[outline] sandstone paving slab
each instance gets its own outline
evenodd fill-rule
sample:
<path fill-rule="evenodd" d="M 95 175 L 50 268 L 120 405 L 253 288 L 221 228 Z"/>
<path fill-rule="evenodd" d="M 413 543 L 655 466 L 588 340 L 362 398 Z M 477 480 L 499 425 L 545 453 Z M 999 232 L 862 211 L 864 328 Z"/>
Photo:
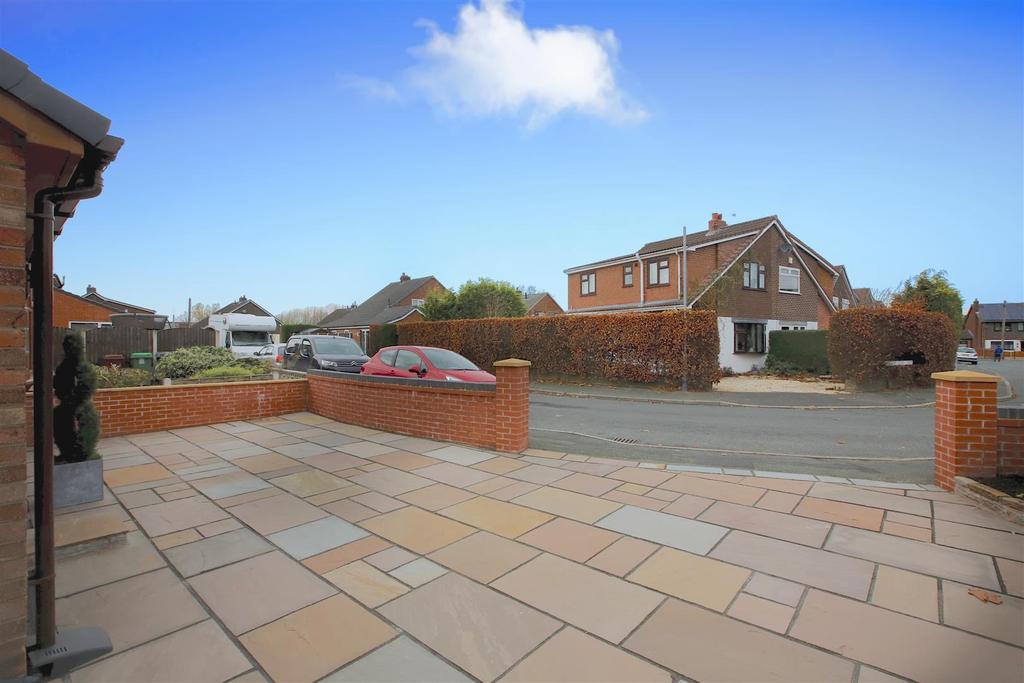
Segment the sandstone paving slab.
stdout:
<path fill-rule="evenodd" d="M 188 581 L 204 601 L 234 634 L 241 634 L 336 593 L 334 589 L 301 565 L 280 552 L 274 551 L 238 562 L 192 577 Z"/>
<path fill-rule="evenodd" d="M 412 471 L 421 467 L 436 464 L 441 461 L 431 457 L 409 452 L 396 450 L 391 452 L 376 456 L 371 460 L 383 465 L 405 471 Z"/>
<path fill-rule="evenodd" d="M 914 526 L 925 529 L 932 529 L 932 519 L 927 517 L 923 517 L 890 511 L 885 514 L 885 520 L 909 526 Z"/>
<path fill-rule="evenodd" d="M 612 464 L 596 462 L 592 460 L 585 462 L 565 462 L 560 465 L 561 469 L 577 472 L 585 473 L 597 476 L 604 476 L 621 468 L 621 463 Z"/>
<path fill-rule="evenodd" d="M 167 567 L 155 571 L 135 576 L 59 599 L 57 603 L 58 628 L 90 625 L 102 627 L 110 638 L 115 651 L 121 651 L 206 619 L 206 612 L 173 573 Z"/>
<path fill-rule="evenodd" d="M 426 558 L 421 557 L 403 565 L 389 572 L 391 576 L 398 579 L 409 586 L 416 587 L 420 586 L 443 575 L 448 571 L 446 568 L 435 563 Z"/>
<path fill-rule="evenodd" d="M 995 558 L 999 573 L 1005 585 L 1007 593 L 1020 597 L 1024 597 L 1024 563 L 1014 561 L 1002 558 Z"/>
<path fill-rule="evenodd" d="M 269 439 L 260 445 L 266 446 L 279 453 L 294 458 L 299 459 L 331 452 L 333 448 L 319 445 L 299 440 L 293 437 L 284 436 L 273 439 Z"/>
<path fill-rule="evenodd" d="M 769 490 L 756 504 L 755 507 L 783 513 L 791 513 L 798 503 L 802 500 L 800 496 L 788 493 Z"/>
<path fill-rule="evenodd" d="M 728 529 L 716 525 L 631 506 L 625 506 L 600 520 L 596 526 L 697 554 L 705 554 L 726 535 Z"/>
<path fill-rule="evenodd" d="M 505 476 L 522 481 L 543 485 L 550 484 L 571 475 L 571 473 L 560 469 L 538 464 L 533 464 L 507 473 Z"/>
<path fill-rule="evenodd" d="M 239 529 L 216 536 L 164 550 L 168 561 L 186 578 L 244 559 L 272 550 L 273 546 L 260 536 L 247 529 Z"/>
<path fill-rule="evenodd" d="M 794 509 L 792 514 L 874 531 L 880 531 L 885 510 L 849 503 L 809 497 L 803 499 Z"/>
<path fill-rule="evenodd" d="M 270 479 L 272 484 L 300 497 L 305 497 L 343 488 L 349 485 L 348 481 L 333 474 L 316 469 L 311 469 Z"/>
<path fill-rule="evenodd" d="M 373 554 L 390 547 L 390 543 L 375 536 L 369 536 L 309 558 L 302 562 L 307 568 L 321 575 L 346 564 Z"/>
<path fill-rule="evenodd" d="M 883 533 L 926 542 L 931 542 L 932 538 L 932 534 L 931 530 L 916 526 L 908 525 L 886 520 L 883 524 L 882 531 Z"/>
<path fill-rule="evenodd" d="M 322 446 L 335 447 L 352 443 L 358 441 L 358 439 L 342 434 L 325 430 L 318 430 L 319 433 L 312 435 L 304 435 L 303 438 L 308 441 Z M 298 436 L 302 433 L 294 433 Z"/>
<path fill-rule="evenodd" d="M 501 681 L 512 683 L 535 683 L 539 681 L 564 681 L 602 683 L 618 681 L 636 683 L 671 683 L 673 677 L 666 671 L 571 627 L 567 627 L 555 635 L 513 668 Z"/>
<path fill-rule="evenodd" d="M 968 593 L 970 586 L 949 581 L 943 581 L 942 593 L 943 597 L 943 624 L 976 633 L 1020 647 L 1024 647 L 1024 600 L 1006 595 L 1001 596 L 1002 604 L 983 602 Z"/>
<path fill-rule="evenodd" d="M 718 501 L 699 516 L 698 520 L 736 529 L 740 529 L 754 533 L 814 547 L 821 547 L 831 527 L 829 523 L 722 501 Z"/>
<path fill-rule="evenodd" d="M 564 517 L 591 524 L 622 507 L 619 503 L 559 489 L 551 487 L 542 487 L 512 499 L 512 502 L 530 507 L 559 516 Z"/>
<path fill-rule="evenodd" d="M 434 552 L 429 555 L 431 559 L 464 575 L 483 583 L 489 583 L 498 577 L 521 565 L 539 554 L 538 550 L 487 532 L 481 531 Z"/>
<path fill-rule="evenodd" d="M 170 470 L 158 463 L 145 464 L 104 471 L 103 478 L 106 485 L 112 488 L 166 479 L 173 476 Z"/>
<path fill-rule="evenodd" d="M 432 485 L 433 481 L 416 474 L 393 468 L 387 467 L 375 471 L 356 475 L 350 478 L 351 481 L 389 496 L 396 496 Z"/>
<path fill-rule="evenodd" d="M 430 450 L 430 457 L 466 466 L 474 465 L 492 459 L 496 455 L 460 446 L 456 446 L 452 445 Z"/>
<path fill-rule="evenodd" d="M 471 679 L 436 655 L 424 648 L 408 637 L 403 635 L 384 645 L 371 653 L 323 679 L 321 683 L 366 683 L 370 681 L 377 683 L 470 683 Z"/>
<path fill-rule="evenodd" d="M 356 560 L 324 574 L 324 578 L 358 601 L 369 607 L 376 607 L 406 593 L 409 589 L 399 581 L 362 560 Z"/>
<path fill-rule="evenodd" d="M 770 477 L 765 475 L 768 473 L 756 473 L 761 476 L 750 476 L 741 478 L 740 483 L 776 491 L 799 495 L 805 495 L 814 482 L 814 478 L 809 475 L 804 475 L 785 473 L 778 477 Z M 803 480 L 799 480 L 803 477 L 807 478 Z"/>
<path fill-rule="evenodd" d="M 754 505 L 765 492 L 766 489 L 709 479 L 685 474 L 678 474 L 663 483 L 660 487 L 668 490 L 745 505 Z"/>
<path fill-rule="evenodd" d="M 499 475 L 497 475 L 492 478 L 466 487 L 465 491 L 483 495 L 488 495 L 514 484 L 515 480 Z M 528 486 L 539 489 L 539 485 L 531 484 L 522 481 L 518 483 L 524 486 Z M 495 498 L 504 499 L 497 496 L 491 496 Z"/>
<path fill-rule="evenodd" d="M 561 627 L 561 623 L 500 593 L 453 573 L 449 573 L 383 606 L 379 611 L 388 619 L 439 654 L 486 683 L 494 680 Z"/>
<path fill-rule="evenodd" d="M 383 494 L 376 491 L 368 491 L 368 492 L 356 495 L 351 498 L 352 501 L 364 506 L 368 507 L 378 512 L 388 512 L 407 506 L 406 502 Z"/>
<path fill-rule="evenodd" d="M 629 493 L 616 489 L 603 495 L 602 498 L 613 501 L 651 510 L 660 510 L 668 504 L 664 501 L 645 496 Z"/>
<path fill-rule="evenodd" d="M 149 683 L 221 683 L 246 671 L 253 666 L 213 620 L 206 620 L 126 651 L 119 653 L 71 673 L 69 678 L 72 683 L 104 683 L 145 681 Z"/>
<path fill-rule="evenodd" d="M 209 498 L 215 500 L 243 494 L 272 487 L 265 480 L 250 473 L 236 470 L 228 473 L 192 481 L 192 486 Z"/>
<path fill-rule="evenodd" d="M 658 486 L 667 481 L 674 478 L 676 475 L 667 472 L 656 470 L 644 469 L 633 467 L 625 467 L 608 474 L 608 478 L 615 479 L 621 481 L 653 487 Z"/>
<path fill-rule="evenodd" d="M 221 508 L 230 508 L 245 503 L 281 495 L 283 492 L 275 487 L 258 490 L 253 492 L 230 497 L 221 499 L 216 502 Z"/>
<path fill-rule="evenodd" d="M 215 504 L 202 497 L 192 497 L 135 509 L 131 512 L 143 530 L 151 537 L 159 536 L 228 518 L 228 514 Z"/>
<path fill-rule="evenodd" d="M 693 680 L 706 681 L 766 681 L 820 683 L 824 681 L 848 681 L 852 679 L 854 663 L 815 649 L 766 630 L 674 599 L 670 599 L 624 642 L 624 647 Z"/>
<path fill-rule="evenodd" d="M 121 494 L 118 498 L 121 503 L 125 508 L 130 509 L 164 502 L 162 498 L 150 489 Z"/>
<path fill-rule="evenodd" d="M 398 547 L 393 546 L 386 549 L 368 556 L 364 559 L 367 563 L 384 572 L 388 572 L 419 557 L 408 551 Z"/>
<path fill-rule="evenodd" d="M 552 515 L 515 504 L 480 496 L 444 509 L 440 514 L 490 532 L 513 539 L 553 519 Z"/>
<path fill-rule="evenodd" d="M 679 516 L 690 518 L 695 518 L 714 503 L 716 500 L 688 494 L 676 494 L 678 497 L 667 505 L 661 511 Z M 661 491 L 661 489 L 657 489 L 654 491 Z"/>
<path fill-rule="evenodd" d="M 803 595 L 805 589 L 804 585 L 757 572 L 753 576 L 743 588 L 743 592 L 796 608 Z"/>
<path fill-rule="evenodd" d="M 397 450 L 412 450 L 407 448 L 403 448 L 396 442 L 394 444 L 384 444 L 367 441 L 358 441 L 358 442 L 346 444 L 335 447 L 335 450 L 351 455 L 362 458 L 370 458 Z"/>
<path fill-rule="evenodd" d="M 867 597 L 875 566 L 871 562 L 779 540 L 758 536 L 741 531 L 733 531 L 710 553 L 710 557 L 808 585 L 818 587 L 862 600 Z"/>
<path fill-rule="evenodd" d="M 367 492 L 366 488 L 356 484 L 351 484 L 342 488 L 308 497 L 305 500 L 310 503 L 318 506 L 337 501 Z"/>
<path fill-rule="evenodd" d="M 443 462 L 438 464 L 416 469 L 416 475 L 453 486 L 464 488 L 492 478 L 496 475 L 447 462 Z"/>
<path fill-rule="evenodd" d="M 278 453 L 269 452 L 265 454 L 246 457 L 234 460 L 233 464 L 251 473 L 261 473 L 284 469 L 299 465 L 299 461 L 282 455 Z"/>
<path fill-rule="evenodd" d="M 649 542 L 626 536 L 616 541 L 590 559 L 587 564 L 593 567 L 617 576 L 625 576 L 644 560 L 657 550 L 659 546 Z"/>
<path fill-rule="evenodd" d="M 545 553 L 491 583 L 495 588 L 545 612 L 614 643 L 620 642 L 663 600 L 662 596 L 650 590 L 555 556 Z"/>
<path fill-rule="evenodd" d="M 267 539 L 296 559 L 302 560 L 367 536 L 368 532 L 363 529 L 337 517 L 329 516 L 268 535 Z"/>
<path fill-rule="evenodd" d="M 620 482 L 616 480 L 583 473 L 574 473 L 560 479 L 552 485 L 556 487 L 583 494 L 598 497 L 618 487 Z"/>
<path fill-rule="evenodd" d="M 790 631 L 790 636 L 913 680 L 957 683 L 965 681 L 1020 681 L 1024 670 L 1024 650 L 876 607 L 868 604 L 811 589 L 805 599 Z"/>
<path fill-rule="evenodd" d="M 949 546 L 1019 561 L 1024 561 L 1024 527 L 1018 527 L 1015 533 L 984 528 L 937 519 L 934 524 L 935 542 L 941 545 Z"/>
<path fill-rule="evenodd" d="M 266 535 L 327 516 L 326 512 L 290 494 L 284 494 L 246 503 L 232 507 L 231 511 L 236 517 L 259 533 Z"/>
<path fill-rule="evenodd" d="M 395 543 L 422 555 L 431 552 L 471 534 L 475 532 L 474 528 L 450 519 L 409 506 L 359 523 L 366 529 Z"/>
<path fill-rule="evenodd" d="M 751 574 L 749 570 L 719 561 L 669 548 L 661 548 L 627 576 L 628 580 L 669 595 L 719 611 L 724 611 L 740 590 Z"/>
<path fill-rule="evenodd" d="M 160 550 L 164 550 L 195 541 L 201 540 L 204 537 L 192 528 L 156 537 L 152 539 L 154 545 Z"/>
<path fill-rule="evenodd" d="M 226 519 L 214 522 L 197 527 L 196 530 L 204 537 L 210 537 L 241 528 L 241 524 L 233 518 Z"/>
<path fill-rule="evenodd" d="M 888 493 L 884 493 L 868 490 L 863 488 L 826 483 L 816 483 L 811 488 L 807 495 L 813 497 L 896 511 L 921 516 L 931 516 L 931 504 L 926 500 Z"/>
<path fill-rule="evenodd" d="M 323 505 L 322 509 L 349 522 L 356 523 L 361 521 L 379 515 L 379 511 L 375 510 L 350 499 L 344 499 Z"/>
<path fill-rule="evenodd" d="M 405 437 L 388 442 L 394 448 L 405 450 L 422 454 L 431 452 L 446 446 L 448 444 L 416 437 Z"/>
<path fill-rule="evenodd" d="M 784 634 L 787 630 L 795 613 L 795 608 L 755 596 L 745 592 L 738 595 L 735 600 L 729 607 L 727 613 L 730 616 L 775 632 Z"/>
<path fill-rule="evenodd" d="M 525 482 L 507 483 L 514 481 L 501 477 L 500 479 L 505 480 L 505 485 L 499 489 L 487 492 L 486 494 L 495 499 L 509 501 L 520 496 L 542 488 L 541 486 Z"/>
<path fill-rule="evenodd" d="M 156 569 L 165 565 L 160 555 L 142 532 L 134 531 L 126 534 L 124 543 L 105 546 L 88 552 L 67 557 L 58 557 L 56 561 L 56 596 L 62 597 L 131 576 Z"/>
<path fill-rule="evenodd" d="M 520 459 L 503 456 L 496 456 L 472 466 L 476 469 L 498 475 L 503 475 L 515 470 L 527 467 L 529 463 L 525 462 Z"/>
<path fill-rule="evenodd" d="M 337 595 L 286 616 L 279 620 L 248 633 L 239 639 L 274 680 L 304 683 L 315 681 L 393 638 L 396 632 L 392 627 L 347 597 Z"/>
<path fill-rule="evenodd" d="M 302 464 L 308 465 L 322 470 L 334 473 L 368 464 L 371 461 L 347 454 L 334 451 L 329 452 L 323 453 L 306 457 L 301 460 Z"/>
<path fill-rule="evenodd" d="M 518 537 L 519 541 L 575 561 L 584 563 L 596 554 L 620 538 L 619 534 L 564 518 L 553 518 L 552 520 Z"/>
<path fill-rule="evenodd" d="M 403 501 L 410 503 L 431 511 L 435 511 L 473 498 L 477 494 L 444 484 L 435 483 L 429 486 L 402 494 L 398 498 Z"/>
<path fill-rule="evenodd" d="M 956 580 L 994 590 L 1000 590 L 992 558 L 972 552 L 847 527 L 837 526 L 824 546 L 827 550 L 924 574 Z"/>

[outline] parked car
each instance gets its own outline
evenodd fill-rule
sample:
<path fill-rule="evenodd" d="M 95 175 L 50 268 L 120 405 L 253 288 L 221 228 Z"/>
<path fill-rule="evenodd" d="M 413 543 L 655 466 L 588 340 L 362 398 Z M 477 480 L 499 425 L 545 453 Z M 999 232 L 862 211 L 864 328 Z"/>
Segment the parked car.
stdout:
<path fill-rule="evenodd" d="M 956 362 L 961 363 L 968 363 L 976 365 L 978 364 L 978 355 L 975 349 L 970 347 L 962 346 L 957 348 L 956 358 Z"/>
<path fill-rule="evenodd" d="M 349 338 L 329 335 L 294 335 L 287 341 L 284 351 L 284 368 L 292 370 L 304 371 L 315 369 L 351 373 L 358 373 L 369 358 L 355 342 Z"/>
<path fill-rule="evenodd" d="M 492 383 L 496 381 L 494 375 L 479 368 L 469 360 L 450 350 L 432 347 L 412 346 L 394 346 L 382 348 L 361 369 L 362 374 L 456 382 L 481 382 Z"/>
<path fill-rule="evenodd" d="M 285 344 L 279 343 L 273 343 L 262 346 L 254 355 L 259 360 L 269 361 L 272 365 L 280 366 L 283 362 Z"/>

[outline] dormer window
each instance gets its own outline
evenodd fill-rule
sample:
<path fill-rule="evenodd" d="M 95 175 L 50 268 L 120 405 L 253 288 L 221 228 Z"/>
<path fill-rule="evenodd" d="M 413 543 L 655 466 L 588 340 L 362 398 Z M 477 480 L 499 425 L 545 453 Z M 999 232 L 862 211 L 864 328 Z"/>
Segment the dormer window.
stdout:
<path fill-rule="evenodd" d="M 653 287 L 658 286 L 665 286 L 669 284 L 669 263 L 668 259 L 657 261 L 652 261 L 648 263 L 648 285 Z"/>
<path fill-rule="evenodd" d="M 580 296 L 588 296 L 596 294 L 596 273 L 592 272 L 580 275 Z"/>
<path fill-rule="evenodd" d="M 633 264 L 623 265 L 623 287 L 633 287 Z"/>

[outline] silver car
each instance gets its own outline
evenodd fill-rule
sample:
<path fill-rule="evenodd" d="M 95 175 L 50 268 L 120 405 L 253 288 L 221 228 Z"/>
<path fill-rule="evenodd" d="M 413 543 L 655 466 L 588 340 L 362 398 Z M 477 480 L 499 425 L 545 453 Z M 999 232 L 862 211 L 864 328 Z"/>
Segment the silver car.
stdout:
<path fill-rule="evenodd" d="M 956 363 L 967 363 L 977 365 L 978 363 L 978 355 L 975 349 L 966 346 L 962 346 L 957 348 L 956 359 Z"/>

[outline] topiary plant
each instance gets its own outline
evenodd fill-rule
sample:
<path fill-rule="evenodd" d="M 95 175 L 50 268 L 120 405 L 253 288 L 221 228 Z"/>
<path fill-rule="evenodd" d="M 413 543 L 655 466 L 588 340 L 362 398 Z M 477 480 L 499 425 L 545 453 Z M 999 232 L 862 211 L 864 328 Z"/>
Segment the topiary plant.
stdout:
<path fill-rule="evenodd" d="M 56 368 L 54 376 L 54 392 L 60 403 L 54 410 L 54 439 L 59 450 L 58 462 L 78 462 L 98 457 L 96 446 L 100 431 L 100 420 L 92 401 L 97 382 L 95 372 L 91 364 L 85 359 L 84 340 L 81 335 L 72 333 L 65 336 L 63 340 L 64 359 Z"/>

